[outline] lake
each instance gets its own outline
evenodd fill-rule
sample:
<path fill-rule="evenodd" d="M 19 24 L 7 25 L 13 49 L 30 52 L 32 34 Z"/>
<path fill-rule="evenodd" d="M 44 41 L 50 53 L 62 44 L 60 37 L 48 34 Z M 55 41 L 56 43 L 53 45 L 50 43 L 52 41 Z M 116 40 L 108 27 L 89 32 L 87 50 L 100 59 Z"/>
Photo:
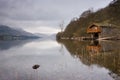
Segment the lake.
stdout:
<path fill-rule="evenodd" d="M 120 42 L 118 41 L 103 41 L 97 42 L 99 41 L 73 41 L 67 40 L 61 41 L 57 41 L 54 39 L 38 39 L 34 40 L 24 40 L 4 41 L 0 41 L 0 80 L 120 80 Z M 41 66 L 37 69 L 33 69 L 33 66 L 37 64 Z"/>

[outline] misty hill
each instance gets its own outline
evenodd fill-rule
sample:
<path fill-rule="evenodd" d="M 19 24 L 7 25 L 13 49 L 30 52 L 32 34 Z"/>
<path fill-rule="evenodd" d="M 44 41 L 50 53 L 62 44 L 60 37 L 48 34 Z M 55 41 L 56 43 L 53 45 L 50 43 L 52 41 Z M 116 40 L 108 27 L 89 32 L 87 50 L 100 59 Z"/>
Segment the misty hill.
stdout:
<path fill-rule="evenodd" d="M 47 34 L 39 33 L 35 33 L 34 35 L 41 37 L 48 37 L 48 35 Z"/>
<path fill-rule="evenodd" d="M 0 25 L 0 39 L 14 39 L 12 38 L 17 39 L 21 39 L 34 38 L 39 38 L 37 36 L 31 33 L 25 31 L 21 29 L 15 29 L 4 25 Z"/>
<path fill-rule="evenodd" d="M 117 28 L 119 32 L 120 30 L 120 0 L 113 0 L 109 5 L 104 8 L 101 9 L 95 12 L 91 9 L 84 12 L 83 12 L 79 18 L 76 18 L 72 20 L 71 21 L 67 26 L 64 32 L 59 32 L 57 35 L 57 37 L 62 37 L 60 36 L 67 37 L 77 37 L 84 36 L 88 36 L 88 34 L 86 32 L 87 27 L 94 23 L 102 24 L 106 25 L 104 24 L 115 25 Z"/>

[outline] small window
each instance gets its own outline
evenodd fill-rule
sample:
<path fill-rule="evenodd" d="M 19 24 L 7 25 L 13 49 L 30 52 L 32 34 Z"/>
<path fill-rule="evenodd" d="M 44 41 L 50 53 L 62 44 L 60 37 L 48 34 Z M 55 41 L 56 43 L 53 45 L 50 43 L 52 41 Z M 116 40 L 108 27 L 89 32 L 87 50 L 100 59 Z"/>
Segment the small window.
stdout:
<path fill-rule="evenodd" d="M 95 27 L 93 28 L 97 30 L 97 27 Z"/>

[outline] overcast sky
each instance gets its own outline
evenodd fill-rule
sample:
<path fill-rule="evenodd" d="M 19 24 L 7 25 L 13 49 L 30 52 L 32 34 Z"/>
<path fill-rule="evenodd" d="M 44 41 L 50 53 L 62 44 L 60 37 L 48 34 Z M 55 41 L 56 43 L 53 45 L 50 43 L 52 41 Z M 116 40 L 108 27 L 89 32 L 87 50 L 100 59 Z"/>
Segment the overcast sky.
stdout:
<path fill-rule="evenodd" d="M 55 33 L 59 31 L 60 31 L 58 26 L 63 20 L 65 23 L 66 26 L 70 21 L 72 19 L 75 17 L 79 17 L 81 13 L 88 9 L 93 8 L 95 10 L 97 10 L 104 7 L 108 5 L 112 0 L 0 0 L 0 24 L 3 25 L 7 25 L 13 27 L 21 28 L 27 31 L 34 33 L 43 33 L 50 34 Z"/>

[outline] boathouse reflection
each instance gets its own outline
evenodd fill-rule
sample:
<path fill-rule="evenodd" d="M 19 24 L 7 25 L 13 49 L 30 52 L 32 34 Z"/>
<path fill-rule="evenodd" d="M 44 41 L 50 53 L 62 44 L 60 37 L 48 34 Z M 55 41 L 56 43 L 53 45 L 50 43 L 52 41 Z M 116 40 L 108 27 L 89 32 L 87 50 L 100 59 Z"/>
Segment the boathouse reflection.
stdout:
<path fill-rule="evenodd" d="M 66 48 L 74 58 L 79 58 L 80 61 L 84 64 L 88 66 L 94 65 L 98 65 L 98 66 L 107 68 L 107 69 L 111 71 L 109 72 L 116 74 L 119 78 L 120 76 L 120 46 L 119 48 L 120 44 L 119 42 L 111 41 L 100 41 L 102 42 L 94 41 L 77 41 L 63 40 L 65 41 L 60 41 L 63 43 Z"/>

